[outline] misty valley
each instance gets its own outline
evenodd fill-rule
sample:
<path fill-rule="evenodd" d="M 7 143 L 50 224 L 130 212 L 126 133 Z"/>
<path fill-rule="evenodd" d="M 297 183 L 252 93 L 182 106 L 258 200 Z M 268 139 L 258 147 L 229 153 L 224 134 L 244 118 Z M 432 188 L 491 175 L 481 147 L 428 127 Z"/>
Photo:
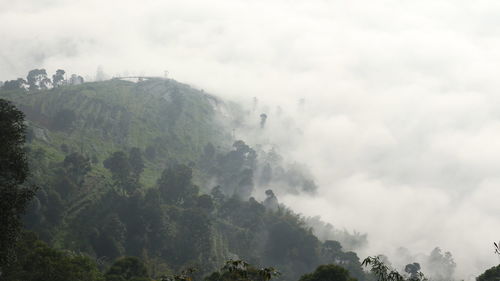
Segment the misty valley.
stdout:
<path fill-rule="evenodd" d="M 0 99 L 0 280 L 51 281 L 200 280 L 211 281 L 228 280 L 371 281 L 444 281 L 459 280 L 455 274 L 456 264 L 452 253 L 437 245 L 426 253 L 415 253 L 402 244 L 390 258 L 385 252 L 365 253 L 372 242 L 369 234 L 343 228 L 324 221 L 320 216 L 305 216 L 279 200 L 289 195 L 307 198 L 317 196 L 318 185 L 307 163 L 297 162 L 287 149 L 269 140 L 268 136 L 278 127 L 291 137 L 298 132 L 292 118 L 281 108 L 273 108 L 250 96 L 243 102 L 235 102 L 168 78 L 152 77 L 97 79 L 89 82 L 79 75 L 68 75 L 60 68 L 51 77 L 45 69 L 34 69 L 24 78 L 1 82 Z M 496 266 L 477 276 L 477 281 L 491 281 L 500 279 L 500 267 Z M 304 104 L 303 100 L 297 102 L 298 108 Z"/>

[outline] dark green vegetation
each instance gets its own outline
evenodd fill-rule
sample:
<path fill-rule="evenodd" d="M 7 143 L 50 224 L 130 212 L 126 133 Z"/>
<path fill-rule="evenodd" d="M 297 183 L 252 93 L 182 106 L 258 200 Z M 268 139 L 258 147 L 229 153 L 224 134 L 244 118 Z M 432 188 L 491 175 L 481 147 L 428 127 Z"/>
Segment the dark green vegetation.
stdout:
<path fill-rule="evenodd" d="M 263 268 L 259 269 L 247 263 L 240 260 L 235 260 L 237 261 L 230 260 L 218 271 L 214 272 L 204 279 L 207 281 L 223 281 L 242 280 L 263 281 L 267 281 L 271 279 L 280 275 L 281 274 L 271 267 L 267 268 Z"/>
<path fill-rule="evenodd" d="M 46 244 L 27 234 L 17 243 L 18 263 L 6 271 L 12 279 L 37 280 L 33 272 L 24 272 L 30 266 L 41 266 L 46 277 L 79 280 L 71 275 L 83 271 L 93 272 L 94 280 L 146 280 L 172 276 L 188 268 L 195 268 L 190 277 L 198 280 L 208 275 L 213 280 L 228 280 L 235 274 L 246 280 L 267 280 L 273 277 L 285 280 L 296 279 L 324 263 L 340 263 L 351 270 L 351 274 L 361 280 L 366 279 L 355 253 L 342 251 L 340 244 L 333 241 L 322 242 L 317 239 L 301 217 L 279 204 L 273 192 L 269 190 L 264 204 L 250 197 L 256 185 L 266 186 L 275 181 L 285 182 L 293 192 L 314 192 L 314 182 L 294 166 L 286 168 L 276 151 L 255 150 L 244 142 L 231 139 L 228 126 L 238 126 L 238 107 L 171 80 L 154 79 L 137 83 L 115 80 L 26 91 L 21 88 L 5 88 L 0 91 L 0 97 L 13 101 L 26 115 L 28 127 L 26 151 L 33 180 L 40 187 L 24 219 L 26 227 L 35 232 Z M 215 271 L 227 260 L 235 258 L 248 261 L 257 267 L 244 264 Z M 263 265 L 278 268 L 282 274 L 276 277 L 274 271 L 257 269 Z"/>
<path fill-rule="evenodd" d="M 477 281 L 489 281 L 500 280 L 500 265 L 498 265 L 491 268 L 486 270 L 486 271 L 476 278 Z M 494 242 L 494 250 L 495 254 L 500 255 L 500 242 Z"/>
<path fill-rule="evenodd" d="M 349 277 L 349 271 L 337 265 L 330 264 L 328 265 L 321 265 L 312 273 L 304 275 L 298 281 L 321 281 L 325 280 L 346 281 L 355 281 L 356 279 Z"/>
<path fill-rule="evenodd" d="M 11 263 L 15 258 L 13 245 L 16 243 L 22 229 L 21 216 L 24 212 L 28 203 L 34 196 L 35 188 L 25 184 L 28 176 L 28 164 L 24 149 L 25 134 L 24 115 L 9 102 L 0 98 L 0 270 Z"/>
<path fill-rule="evenodd" d="M 32 72 L 30 91 L 12 86 L 1 88 L 0 97 L 12 101 L 27 115 L 27 145 L 23 149 L 24 125 L 20 114 L 6 115 L 1 121 L 5 146 L 11 137 L 14 149 L 2 148 L 2 159 L 14 159 L 8 163 L 21 163 L 13 169 L 19 172 L 19 177 L 2 174 L 2 185 L 18 191 L 20 200 L 0 200 L 1 204 L 18 204 L 17 208 L 1 207 L 15 212 L 1 214 L 13 222 L 12 233 L 1 239 L 11 253 L 2 257 L 15 256 L 17 261 L 1 269 L 5 280 L 201 280 L 299 280 L 372 280 L 373 276 L 364 272 L 358 257 L 354 252 L 344 250 L 339 242 L 331 240 L 321 241 L 314 235 L 304 219 L 279 203 L 271 187 L 277 182 L 289 192 L 315 192 L 315 182 L 296 165 L 286 165 L 276 150 L 250 146 L 241 140 L 233 140 L 229 132 L 242 122 L 241 109 L 183 84 L 170 80 L 155 79 L 134 83 L 119 80 L 71 85 L 64 84 L 59 70 L 56 87 L 50 88 L 43 71 Z M 34 191 L 26 183 L 28 169 L 25 160 L 29 161 L 30 181 L 39 187 L 24 219 L 26 228 L 37 234 L 20 232 L 19 217 Z M 251 197 L 257 187 L 265 187 L 267 197 L 262 203 Z M 407 271 L 410 277 L 419 275 L 419 268 L 413 264 Z M 2 173 L 9 173 L 9 167 L 2 166 Z M 4 179 L 17 179 L 10 184 Z"/>
<path fill-rule="evenodd" d="M 410 264 L 405 267 L 406 276 L 401 274 L 397 271 L 391 268 L 385 263 L 382 260 L 381 256 L 377 256 L 375 257 L 368 257 L 363 261 L 362 265 L 367 267 L 371 267 L 370 271 L 374 274 L 378 281 L 426 281 L 428 280 L 420 270 L 420 266 L 416 263 Z"/>
<path fill-rule="evenodd" d="M 496 266 L 495 266 L 487 270 L 482 274 L 475 279 L 478 281 L 496 281 L 500 279 L 500 265 Z"/>
<path fill-rule="evenodd" d="M 50 247 L 45 243 L 37 239 L 36 235 L 32 233 L 24 233 L 21 238 L 16 244 L 16 262 L 12 263 L 9 267 L 4 268 L 2 272 L 3 280 L 13 281 L 16 280 L 43 281 L 47 280 L 56 281 L 104 281 L 103 275 L 99 270 L 94 259 L 84 255 L 54 249 Z"/>

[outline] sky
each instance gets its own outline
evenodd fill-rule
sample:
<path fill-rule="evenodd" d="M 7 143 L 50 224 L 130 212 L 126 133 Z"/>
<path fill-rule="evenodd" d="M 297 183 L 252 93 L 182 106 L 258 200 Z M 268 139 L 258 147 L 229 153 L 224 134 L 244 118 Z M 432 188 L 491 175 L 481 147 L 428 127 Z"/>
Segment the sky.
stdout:
<path fill-rule="evenodd" d="M 320 188 L 316 197 L 284 195 L 280 200 L 306 215 L 317 215 L 339 227 L 368 233 L 370 246 L 359 255 L 387 253 L 402 245 L 417 253 L 429 253 L 436 245 L 452 253 L 458 263 L 457 277 L 470 279 L 499 262 L 491 243 L 500 240 L 500 117 L 500 70 L 500 2 L 483 0 L 470 1 L 458 0 L 342 0 L 230 0 L 102 1 L 28 0 L 22 1 L 0 0 L 0 81 L 24 77 L 30 69 L 44 67 L 51 73 L 60 68 L 92 80 L 99 65 L 109 75 L 163 75 L 168 70 L 168 76 L 226 98 L 248 102 L 254 96 L 269 109 L 267 127 L 270 141 L 281 146 L 291 158 L 308 165 L 316 177 Z M 284 128 L 271 111 L 278 105 L 293 121 L 293 130 Z M 304 98 L 304 105 L 298 109 L 298 100 Z"/>

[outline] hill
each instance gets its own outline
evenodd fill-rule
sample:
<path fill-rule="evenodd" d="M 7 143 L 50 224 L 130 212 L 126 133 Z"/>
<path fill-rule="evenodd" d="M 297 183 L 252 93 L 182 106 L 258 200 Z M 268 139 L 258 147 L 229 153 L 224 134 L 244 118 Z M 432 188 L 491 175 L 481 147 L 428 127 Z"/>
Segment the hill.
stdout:
<path fill-rule="evenodd" d="M 13 101 L 26 115 L 29 127 L 27 147 L 32 174 L 31 181 L 41 187 L 25 219 L 27 227 L 37 232 L 40 237 L 54 247 L 91 256 L 107 269 L 114 259 L 124 256 L 136 256 L 145 261 L 154 278 L 166 273 L 179 272 L 187 267 L 197 267 L 199 278 L 218 268 L 229 258 L 243 259 L 259 266 L 274 266 L 283 272 L 282 280 L 296 279 L 323 263 L 337 263 L 349 269 L 352 275 L 361 280 L 366 279 L 356 253 L 343 250 L 341 244 L 335 241 L 320 241 L 302 218 L 280 203 L 271 189 L 266 190 L 266 199 L 260 203 L 251 196 L 257 187 L 279 186 L 290 192 L 314 192 L 315 184 L 311 177 L 294 165 L 287 165 L 274 149 L 253 148 L 241 140 L 234 140 L 229 132 L 242 121 L 243 110 L 236 105 L 172 80 L 151 79 L 135 83 L 118 80 L 60 86 L 51 89 L 28 91 L 22 89 L 0 90 L 0 97 Z"/>
<path fill-rule="evenodd" d="M 48 150 L 50 160 L 62 160 L 64 156 L 61 145 L 71 151 L 77 151 L 93 159 L 94 163 L 101 163 L 111 153 L 118 150 L 127 150 L 133 147 L 142 147 L 149 162 L 143 178 L 145 184 L 152 185 L 168 161 L 188 162 L 197 160 L 207 143 L 216 143 L 226 147 L 230 147 L 230 134 L 224 127 L 230 120 L 230 114 L 236 111 L 234 104 L 228 105 L 217 98 L 172 80 L 154 79 L 136 83 L 116 79 L 101 82 L 59 87 L 48 90 L 26 92 L 22 90 L 1 92 L 1 97 L 11 100 L 25 113 L 31 126 L 31 146 Z"/>

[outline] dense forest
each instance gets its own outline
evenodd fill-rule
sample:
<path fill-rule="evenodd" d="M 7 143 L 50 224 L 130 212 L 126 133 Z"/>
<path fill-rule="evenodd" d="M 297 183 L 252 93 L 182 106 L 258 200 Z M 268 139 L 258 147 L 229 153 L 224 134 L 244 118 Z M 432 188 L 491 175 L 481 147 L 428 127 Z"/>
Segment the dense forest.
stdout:
<path fill-rule="evenodd" d="M 257 131 L 264 128 L 269 117 L 266 113 L 230 102 L 170 79 L 149 79 L 133 82 L 116 79 L 99 82 L 85 82 L 77 74 L 65 80 L 63 70 L 58 70 L 50 79 L 44 69 L 34 69 L 27 78 L 4 82 L 0 89 L 1 141 L 0 202 L 2 209 L 2 224 L 0 277 L 4 280 L 265 280 L 282 280 L 424 280 L 419 263 L 409 260 L 402 276 L 393 270 L 385 256 L 370 257 L 362 261 L 355 251 L 367 243 L 366 235 L 337 230 L 317 218 L 305 218 L 279 202 L 279 193 L 314 194 L 317 188 L 314 179 L 304 166 L 287 160 L 276 146 L 247 144 L 245 140 L 235 138 L 232 131 L 254 126 Z M 435 248 L 427 258 L 434 267 L 429 278 L 437 281 L 452 280 L 455 264 L 450 253 Z M 479 277 L 478 281 L 495 280 L 500 276 L 498 268 L 492 268 Z M 255 124 L 247 125 L 249 115 L 261 119 Z"/>

